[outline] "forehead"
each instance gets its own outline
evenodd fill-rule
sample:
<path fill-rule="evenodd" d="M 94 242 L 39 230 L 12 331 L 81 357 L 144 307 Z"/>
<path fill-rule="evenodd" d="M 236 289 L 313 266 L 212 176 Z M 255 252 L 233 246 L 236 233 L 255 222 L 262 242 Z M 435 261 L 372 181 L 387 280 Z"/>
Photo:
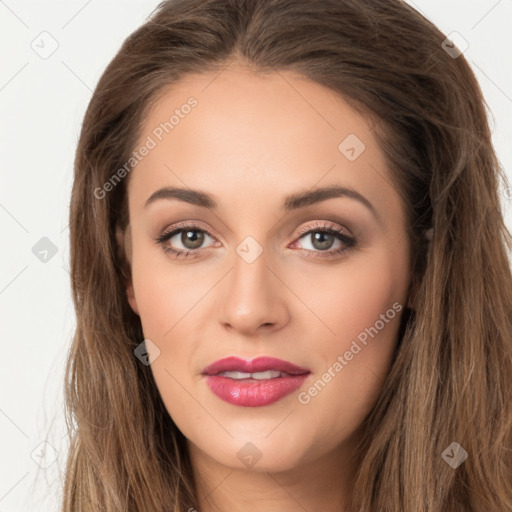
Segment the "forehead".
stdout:
<path fill-rule="evenodd" d="M 368 196 L 376 196 L 392 184 L 385 161 L 372 132 L 371 120 L 352 109 L 339 94 L 319 84 L 299 77 L 292 72 L 280 71 L 262 75 L 240 65 L 217 72 L 189 75 L 164 90 L 146 116 L 137 148 L 149 143 L 152 147 L 131 172 L 129 189 L 132 199 L 139 207 L 156 188 L 171 185 L 209 190 L 212 194 L 221 196 L 230 192 L 233 199 L 244 200 L 243 189 L 255 193 L 261 190 L 281 196 L 300 188 L 311 187 L 323 180 L 359 189 Z"/>
<path fill-rule="evenodd" d="M 372 135 L 368 120 L 350 107 L 339 94 L 332 90 L 288 71 L 279 71 L 261 74 L 239 65 L 218 72 L 188 75 L 176 83 L 164 89 L 144 120 L 144 135 L 163 128 L 164 133 L 160 134 L 171 143 L 188 134 L 192 131 L 203 140 L 213 139 L 220 140 L 223 134 L 231 135 L 234 129 L 239 136 L 237 142 L 243 144 L 244 136 L 251 135 L 251 144 L 268 143 L 278 135 L 280 140 L 309 140 L 313 143 L 324 137 L 326 144 L 336 143 L 340 136 L 353 133 L 371 144 Z M 167 129 L 161 125 L 170 121 L 172 126 Z M 192 98 L 195 104 L 191 109 L 187 105 Z M 174 137 L 166 137 L 171 131 Z M 186 127 L 192 124 L 193 130 Z M 184 123 L 187 118 L 193 120 Z"/>

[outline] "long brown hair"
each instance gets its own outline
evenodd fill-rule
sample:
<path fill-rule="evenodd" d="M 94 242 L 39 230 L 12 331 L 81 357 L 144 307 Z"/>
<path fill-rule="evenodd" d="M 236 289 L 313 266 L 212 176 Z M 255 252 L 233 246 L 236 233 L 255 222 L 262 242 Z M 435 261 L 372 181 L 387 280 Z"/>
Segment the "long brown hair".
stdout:
<path fill-rule="evenodd" d="M 116 228 L 125 229 L 128 219 L 125 177 L 106 188 L 116 170 L 129 160 L 146 113 L 160 95 L 189 73 L 220 71 L 231 62 L 241 62 L 258 72 L 289 71 L 334 90 L 360 112 L 369 112 L 375 122 L 373 131 L 387 160 L 407 212 L 413 252 L 414 273 L 411 284 L 415 309 L 405 315 L 393 363 L 376 405 L 365 420 L 351 510 L 362 512 L 392 511 L 467 512 L 512 511 L 512 279 L 509 253 L 512 244 L 500 207 L 500 186 L 506 179 L 493 149 L 485 104 L 479 85 L 465 58 L 446 51 L 445 35 L 415 10 L 400 0 L 173 0 L 162 2 L 146 23 L 128 37 L 99 80 L 86 113 L 77 147 L 70 212 L 71 278 L 77 325 L 66 367 L 65 397 L 70 446 L 65 476 L 63 512 L 185 511 L 197 506 L 196 489 L 185 439 L 165 410 L 149 368 L 134 357 L 134 350 L 144 339 L 139 317 L 129 307 L 125 291 L 131 268 L 116 240 Z M 456 468 L 447 462 L 464 448 L 468 458 Z M 434 228 L 430 248 L 424 235 Z"/>

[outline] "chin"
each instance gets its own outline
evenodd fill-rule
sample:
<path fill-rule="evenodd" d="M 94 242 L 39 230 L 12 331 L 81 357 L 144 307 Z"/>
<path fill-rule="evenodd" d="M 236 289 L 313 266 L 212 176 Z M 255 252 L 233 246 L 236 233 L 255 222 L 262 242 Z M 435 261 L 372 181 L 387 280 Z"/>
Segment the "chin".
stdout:
<path fill-rule="evenodd" d="M 251 439 L 246 434 L 242 440 L 231 440 L 222 453 L 210 454 L 217 462 L 233 469 L 249 471 L 259 473 L 267 472 L 274 473 L 289 471 L 300 465 L 303 458 L 303 452 L 295 443 L 287 443 L 277 436 L 274 440 L 263 436 L 260 438 L 255 437 Z"/>

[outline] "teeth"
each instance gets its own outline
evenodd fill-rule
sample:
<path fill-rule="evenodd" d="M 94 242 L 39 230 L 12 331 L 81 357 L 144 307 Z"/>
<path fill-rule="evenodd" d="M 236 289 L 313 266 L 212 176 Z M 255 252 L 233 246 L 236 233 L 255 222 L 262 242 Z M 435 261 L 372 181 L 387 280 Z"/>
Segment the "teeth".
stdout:
<path fill-rule="evenodd" d="M 252 378 L 259 380 L 277 378 L 281 376 L 281 372 L 272 370 L 269 370 L 261 372 L 256 372 L 251 374 Z"/>
<path fill-rule="evenodd" d="M 218 375 L 223 376 L 234 379 L 243 379 L 252 378 L 258 380 L 272 379 L 288 375 L 278 371 L 272 370 L 266 370 L 268 371 L 250 373 L 235 371 L 227 371 L 219 373 Z"/>
<path fill-rule="evenodd" d="M 235 371 L 226 371 L 218 374 L 218 375 L 228 377 L 234 379 L 242 379 L 249 378 L 251 377 L 251 373 L 247 373 Z"/>

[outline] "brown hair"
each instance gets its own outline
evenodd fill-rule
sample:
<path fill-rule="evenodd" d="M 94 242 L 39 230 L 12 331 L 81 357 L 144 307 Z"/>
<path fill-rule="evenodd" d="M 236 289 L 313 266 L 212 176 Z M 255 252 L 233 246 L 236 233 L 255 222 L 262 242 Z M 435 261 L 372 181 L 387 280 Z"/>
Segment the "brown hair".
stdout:
<path fill-rule="evenodd" d="M 360 112 L 369 112 L 375 121 L 374 133 L 387 159 L 407 211 L 414 267 L 411 289 L 414 294 L 414 311 L 405 315 L 393 363 L 378 400 L 365 421 L 351 508 L 360 512 L 394 511 L 465 512 L 512 511 L 512 279 L 509 254 L 511 243 L 500 208 L 499 192 L 500 180 L 506 181 L 492 146 L 486 108 L 478 83 L 463 55 L 455 59 L 441 46 L 446 36 L 418 12 L 399 0 L 173 0 L 162 2 L 146 23 L 128 37 L 101 77 L 86 112 L 77 149 L 70 212 L 71 278 L 77 325 L 66 368 L 65 399 L 70 442 L 64 488 L 63 512 L 185 511 L 199 503 L 185 440 L 165 409 L 149 369 L 134 356 L 134 350 L 144 338 L 139 317 L 130 309 L 125 292 L 130 266 L 116 239 L 116 228 L 125 229 L 128 219 L 125 178 L 100 200 L 94 194 L 130 157 L 147 111 L 166 90 L 189 73 L 220 71 L 230 62 L 241 62 L 259 73 L 289 71 L 334 90 Z M 442 453 L 455 441 L 468 453 L 468 458 L 455 470 L 443 460 Z M 423 235 L 432 226 L 434 235 L 429 249 Z"/>

